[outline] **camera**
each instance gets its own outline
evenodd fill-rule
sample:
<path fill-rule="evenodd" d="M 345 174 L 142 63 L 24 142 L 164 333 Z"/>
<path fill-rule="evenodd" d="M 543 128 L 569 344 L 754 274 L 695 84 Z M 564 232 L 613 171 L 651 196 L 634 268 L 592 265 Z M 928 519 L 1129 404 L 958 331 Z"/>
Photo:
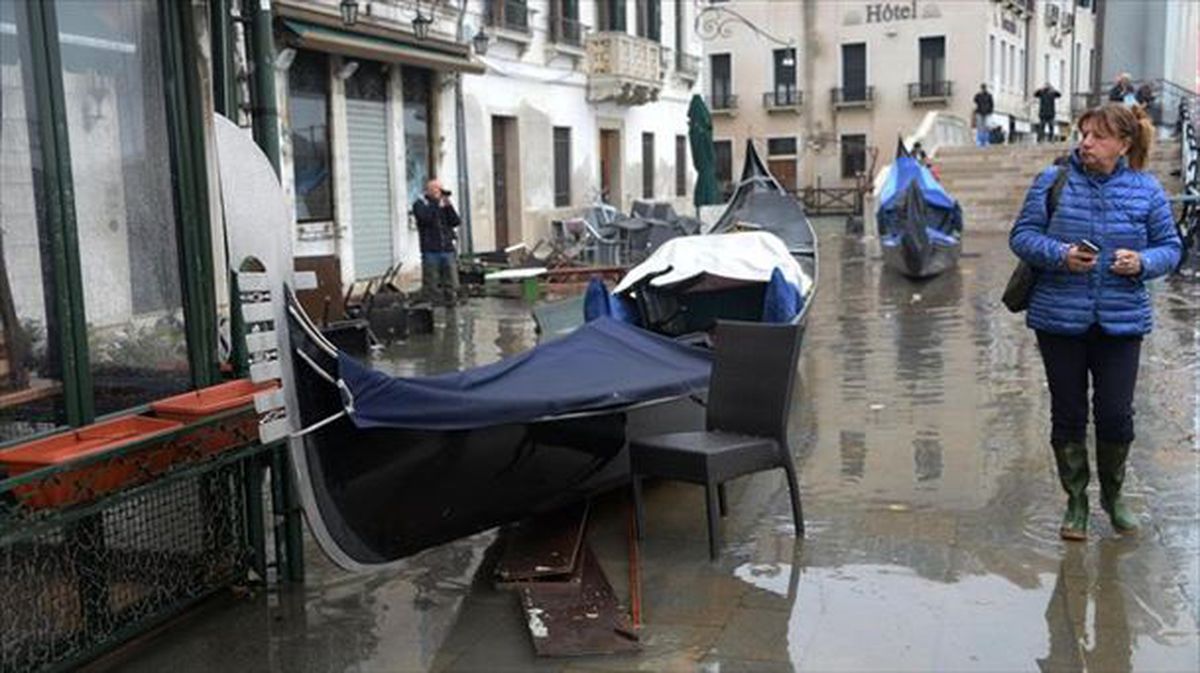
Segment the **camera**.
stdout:
<path fill-rule="evenodd" d="M 441 188 L 441 194 L 446 197 L 448 197 L 452 195 L 452 191 L 448 189 L 443 188 L 442 190 Z"/>

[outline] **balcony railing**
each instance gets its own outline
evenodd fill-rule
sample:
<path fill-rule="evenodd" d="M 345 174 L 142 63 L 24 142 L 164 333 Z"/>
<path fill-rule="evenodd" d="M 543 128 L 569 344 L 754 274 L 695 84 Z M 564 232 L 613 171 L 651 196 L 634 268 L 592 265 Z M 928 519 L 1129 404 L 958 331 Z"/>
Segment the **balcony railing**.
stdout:
<path fill-rule="evenodd" d="M 910 101 L 915 102 L 928 102 L 933 101 L 940 102 L 944 102 L 952 96 L 952 81 L 922 81 L 908 84 L 908 96 Z"/>
<path fill-rule="evenodd" d="M 582 25 L 577 19 L 566 17 L 557 17 L 554 29 L 554 38 L 557 43 L 564 45 L 575 47 L 582 47 Z"/>
<path fill-rule="evenodd" d="M 730 93 L 717 93 L 707 97 L 705 102 L 709 105 L 710 112 L 716 113 L 727 112 L 732 112 L 736 110 L 738 106 L 738 96 Z"/>
<path fill-rule="evenodd" d="M 763 105 L 768 111 L 777 110 L 796 110 L 802 105 L 803 97 L 802 92 L 794 87 L 779 87 L 772 91 L 765 92 L 763 95 Z"/>
<path fill-rule="evenodd" d="M 662 87 L 663 71 L 661 59 L 662 48 L 659 43 L 624 33 L 604 31 L 587 33 L 584 39 L 588 66 L 588 102 L 612 101 L 628 105 L 639 105 L 657 100 Z"/>
<path fill-rule="evenodd" d="M 526 0 L 491 0 L 486 6 L 488 12 L 487 16 L 489 25 L 495 27 L 523 33 L 530 33 L 529 12 Z"/>
<path fill-rule="evenodd" d="M 833 88 L 831 91 L 831 97 L 835 107 L 862 107 L 866 108 L 871 106 L 873 100 L 874 86 L 860 86 L 856 87 Z"/>

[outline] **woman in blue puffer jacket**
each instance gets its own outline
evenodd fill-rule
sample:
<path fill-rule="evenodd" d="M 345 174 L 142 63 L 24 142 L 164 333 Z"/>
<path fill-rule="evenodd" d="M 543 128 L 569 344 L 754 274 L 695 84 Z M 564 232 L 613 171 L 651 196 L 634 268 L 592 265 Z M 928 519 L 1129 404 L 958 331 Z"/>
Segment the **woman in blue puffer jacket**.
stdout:
<path fill-rule="evenodd" d="M 1086 443 L 1089 373 L 1093 392 L 1097 468 L 1101 489 L 1101 503 L 1117 533 L 1132 533 L 1138 523 L 1120 498 L 1127 456 L 1134 436 L 1132 403 L 1143 336 L 1152 330 L 1152 307 L 1145 281 L 1168 274 L 1178 263 L 1182 250 L 1167 197 L 1155 177 L 1143 171 L 1155 131 L 1142 108 L 1107 103 L 1084 114 L 1077 123 L 1082 139 L 1071 155 L 1058 201 L 1048 219 L 1048 196 L 1061 169 L 1051 167 L 1036 178 L 1009 236 L 1012 252 L 1037 270 L 1028 308 L 1027 325 L 1036 331 L 1051 394 L 1052 443 L 1060 481 L 1069 498 L 1060 534 L 1068 540 L 1085 540 L 1088 522 L 1087 488 L 1089 473 Z"/>

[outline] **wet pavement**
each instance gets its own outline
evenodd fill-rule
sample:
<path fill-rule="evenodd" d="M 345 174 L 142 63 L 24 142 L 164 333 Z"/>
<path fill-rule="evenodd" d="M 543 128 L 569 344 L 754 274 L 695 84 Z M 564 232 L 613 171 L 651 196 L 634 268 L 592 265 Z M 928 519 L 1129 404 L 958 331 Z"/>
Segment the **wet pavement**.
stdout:
<path fill-rule="evenodd" d="M 721 561 L 708 561 L 702 488 L 667 482 L 647 484 L 647 537 L 641 546 L 643 651 L 637 655 L 552 659 L 535 658 L 514 594 L 492 589 L 484 572 L 490 533 L 428 551 L 390 571 L 344 574 L 310 548 L 307 585 L 214 602 L 107 663 L 122 670 L 355 671 L 810 671 L 859 670 L 1098 671 L 1195 671 L 1200 654 L 1200 278 L 1174 278 L 1154 285 L 1158 329 L 1144 342 L 1127 495 L 1143 526 L 1137 537 L 1118 538 L 1096 507 L 1087 544 L 1061 542 L 1056 533 L 1063 504 L 1048 446 L 1048 395 L 1033 335 L 998 302 L 1012 262 L 1004 236 L 967 236 L 961 267 L 929 282 L 913 283 L 884 270 L 873 243 L 842 235 L 840 221 L 818 222 L 821 241 L 820 289 L 809 322 L 790 427 L 808 530 L 804 541 L 794 539 L 783 473 L 765 473 L 731 482 Z M 398 374 L 420 374 L 486 363 L 529 347 L 536 337 L 527 307 L 517 300 L 478 299 L 453 314 L 439 335 L 389 347 L 376 364 Z M 599 500 L 588 537 L 619 597 L 628 599 L 627 508 L 623 493 Z"/>

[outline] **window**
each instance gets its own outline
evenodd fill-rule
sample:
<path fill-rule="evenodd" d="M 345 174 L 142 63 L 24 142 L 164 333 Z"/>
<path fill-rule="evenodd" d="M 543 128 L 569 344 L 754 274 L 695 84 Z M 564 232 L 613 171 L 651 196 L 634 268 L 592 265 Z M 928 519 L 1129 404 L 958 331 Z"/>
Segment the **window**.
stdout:
<path fill-rule="evenodd" d="M 582 33 L 579 18 L 579 0 L 552 0 L 550 21 L 551 25 L 551 36 L 554 41 L 563 44 L 578 46 L 582 45 Z"/>
<path fill-rule="evenodd" d="M 1025 75 L 1026 71 L 1026 55 L 1024 47 L 1019 49 L 1018 56 L 1018 71 L 1020 79 L 1020 84 L 1019 89 L 1022 96 L 1025 96 L 1027 92 L 1027 84 Z"/>
<path fill-rule="evenodd" d="M 1073 74 L 1072 91 L 1077 91 L 1082 88 L 1079 81 L 1080 74 L 1084 71 L 1083 57 L 1080 43 L 1075 43 L 1074 56 L 1075 71 Z"/>
<path fill-rule="evenodd" d="M 797 152 L 797 141 L 795 137 L 777 137 L 768 139 L 768 156 L 794 156 Z"/>
<path fill-rule="evenodd" d="M 996 46 L 996 40 L 994 35 L 989 35 L 988 65 L 988 79 L 992 84 L 992 89 L 997 89 L 997 69 Z"/>
<path fill-rule="evenodd" d="M 570 185 L 571 169 L 571 129 L 567 127 L 553 127 L 554 184 L 554 206 L 559 207 L 569 206 L 571 201 Z"/>
<path fill-rule="evenodd" d="M 843 101 L 858 101 L 866 99 L 866 44 L 862 43 L 842 45 L 842 75 Z"/>
<path fill-rule="evenodd" d="M 731 107 L 732 95 L 731 66 L 731 56 L 727 54 L 714 54 L 710 56 L 711 96 L 712 103 L 711 107 L 715 109 L 727 109 Z"/>
<path fill-rule="evenodd" d="M 1064 58 L 1059 60 L 1058 77 L 1058 90 L 1061 92 L 1066 90 L 1065 82 L 1066 74 L 1066 67 Z"/>
<path fill-rule="evenodd" d="M 491 0 L 485 4 L 488 24 L 495 27 L 526 33 L 530 32 L 529 20 L 529 13 L 526 0 Z"/>
<path fill-rule="evenodd" d="M 596 0 L 598 16 L 597 24 L 599 31 L 626 32 L 626 13 L 625 0 Z"/>
<path fill-rule="evenodd" d="M 642 133 L 642 140 L 643 185 L 643 198 L 650 199 L 654 198 L 654 167 L 655 158 L 654 137 L 654 133 Z"/>
<path fill-rule="evenodd" d="M 1007 56 L 1007 47 L 1006 42 L 1002 39 L 1000 42 L 1000 86 L 1006 89 L 1009 76 L 1009 68 Z"/>
<path fill-rule="evenodd" d="M 1046 83 L 1050 83 L 1052 75 L 1051 70 L 1050 56 L 1046 53 L 1044 56 L 1043 71 L 1043 76 L 1042 81 L 1038 83 L 1039 88 Z"/>
<path fill-rule="evenodd" d="M 677 197 L 682 197 L 686 196 L 687 190 L 687 152 L 688 141 L 686 136 L 680 135 L 675 136 L 675 193 Z"/>
<path fill-rule="evenodd" d="M 796 61 L 795 48 L 775 49 L 773 53 L 774 73 L 774 88 L 773 92 L 776 105 L 794 105 L 798 103 L 796 99 Z"/>
<path fill-rule="evenodd" d="M 719 140 L 714 141 L 715 175 L 718 185 L 722 192 L 724 198 L 728 199 L 732 192 L 732 176 L 733 172 L 732 163 L 732 142 L 728 140 Z"/>
<path fill-rule="evenodd" d="M 924 37 L 919 40 L 919 87 L 921 97 L 942 96 L 947 95 L 945 84 L 945 37 Z"/>
<path fill-rule="evenodd" d="M 141 0 L 117 3 L 49 2 L 42 3 L 0 2 L 0 256 L 0 443 L 63 426 L 88 424 L 98 416 L 124 411 L 214 380 L 216 353 L 208 328 L 216 314 L 211 299 L 211 272 L 200 274 L 209 256 L 206 172 L 189 158 L 204 157 L 200 110 L 187 104 L 187 59 L 195 57 L 192 41 L 172 37 L 181 22 L 182 5 Z"/>
<path fill-rule="evenodd" d="M 636 0 L 637 22 L 637 35 L 661 43 L 661 0 Z"/>
<path fill-rule="evenodd" d="M 329 69 L 327 55 L 300 49 L 288 71 L 288 110 L 293 162 L 293 178 L 295 193 L 294 214 L 298 222 L 333 220 L 333 197 L 330 141 L 328 131 L 329 107 Z"/>
<path fill-rule="evenodd" d="M 861 173 L 865 171 L 866 165 L 866 136 L 861 134 L 855 135 L 841 135 L 841 177 L 847 179 L 854 179 Z"/>
<path fill-rule="evenodd" d="M 1015 45 L 1010 43 L 1009 48 L 1010 78 L 1009 83 L 1010 89 L 1016 90 L 1016 83 L 1018 78 L 1015 49 Z"/>
<path fill-rule="evenodd" d="M 423 194 L 425 184 L 433 175 L 432 157 L 430 147 L 432 117 L 431 100 L 431 71 L 422 68 L 404 67 L 402 71 L 403 122 L 405 142 L 405 167 L 407 179 L 408 203 L 416 201 Z"/>

